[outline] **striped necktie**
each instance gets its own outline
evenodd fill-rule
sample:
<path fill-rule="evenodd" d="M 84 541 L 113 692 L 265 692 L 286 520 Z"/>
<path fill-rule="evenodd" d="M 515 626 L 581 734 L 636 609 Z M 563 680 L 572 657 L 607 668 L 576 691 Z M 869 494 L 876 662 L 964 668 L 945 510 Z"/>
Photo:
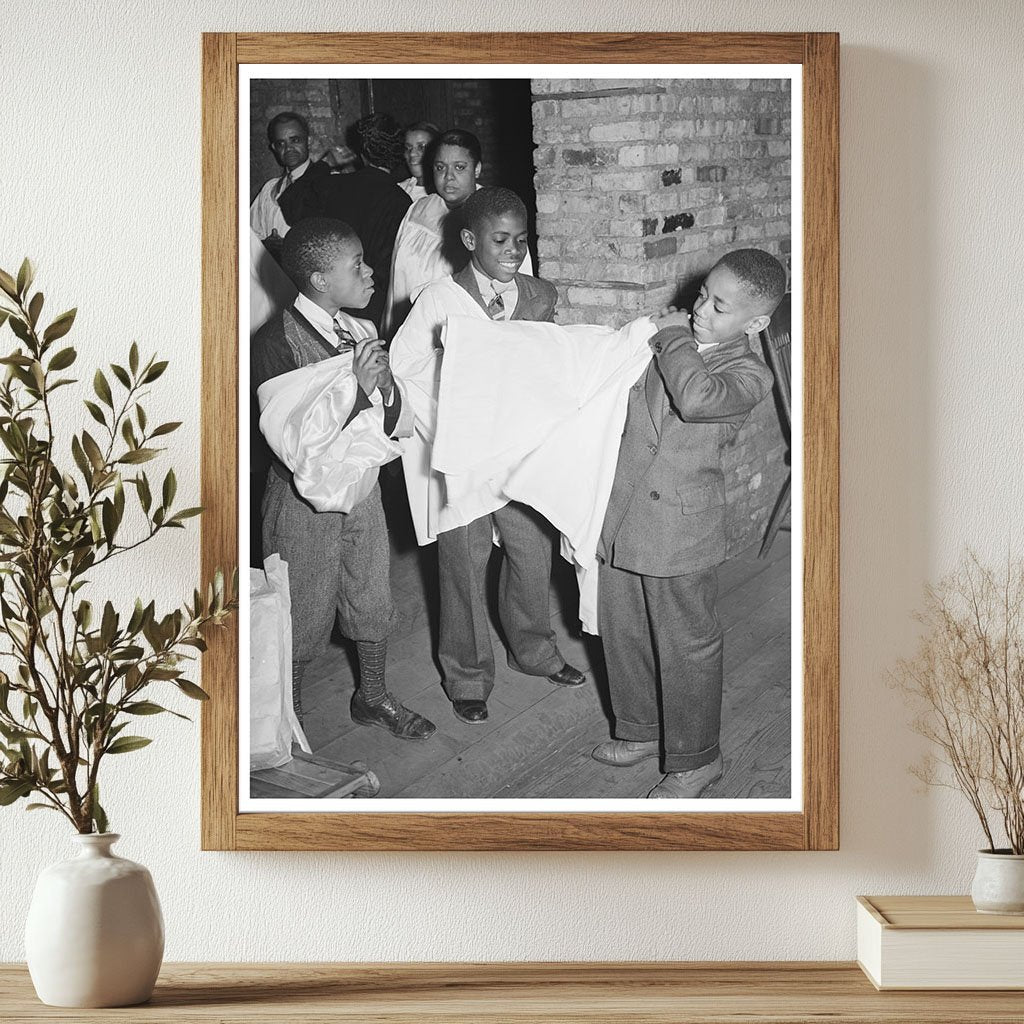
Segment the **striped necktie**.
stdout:
<path fill-rule="evenodd" d="M 337 338 L 339 349 L 352 348 L 356 345 L 356 339 L 351 333 L 335 321 L 333 325 L 335 334 Z"/>
<path fill-rule="evenodd" d="M 501 293 L 496 293 L 487 306 L 487 312 L 491 319 L 498 320 L 503 319 L 503 315 L 505 308 L 504 300 Z"/>

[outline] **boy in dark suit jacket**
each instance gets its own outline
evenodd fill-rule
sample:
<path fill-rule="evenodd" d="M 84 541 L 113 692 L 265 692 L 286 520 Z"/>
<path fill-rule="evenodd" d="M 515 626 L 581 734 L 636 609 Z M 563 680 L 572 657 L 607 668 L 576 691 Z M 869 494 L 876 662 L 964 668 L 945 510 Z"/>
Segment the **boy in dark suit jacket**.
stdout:
<path fill-rule="evenodd" d="M 351 702 L 351 718 L 359 724 L 377 726 L 402 739 L 425 739 L 435 732 L 434 724 L 401 704 L 385 687 L 386 641 L 393 619 L 388 538 L 379 487 L 374 479 L 370 492 L 347 512 L 319 510 L 299 492 L 289 468 L 277 459 L 273 460 L 262 505 L 264 554 L 279 553 L 288 566 L 292 627 L 293 700 L 301 720 L 301 686 L 306 668 L 327 646 L 335 618 L 343 635 L 356 643 L 360 680 Z M 300 292 L 293 306 L 272 318 L 254 336 L 251 358 L 252 391 L 267 381 L 327 359 L 337 360 L 337 375 L 355 375 L 354 401 L 341 430 L 361 417 L 378 417 L 384 437 L 407 436 L 412 424 L 373 324 L 340 311 L 341 307 L 362 308 L 373 294 L 372 269 L 364 262 L 361 241 L 349 225 L 327 217 L 302 220 L 284 237 L 282 264 Z"/>
<path fill-rule="evenodd" d="M 594 759 L 617 766 L 632 765 L 663 752 L 665 777 L 648 795 L 655 798 L 696 798 L 723 773 L 719 734 L 722 689 L 722 633 L 717 614 L 717 567 L 725 558 L 725 490 L 720 450 L 732 441 L 749 412 L 772 391 L 773 375 L 750 349 L 750 340 L 766 327 L 786 288 L 786 271 L 772 255 L 754 248 L 728 253 L 710 270 L 689 317 L 681 313 L 666 319 L 650 342 L 655 357 L 631 391 L 612 492 L 602 531 L 599 588 L 599 618 L 615 721 L 614 738 L 593 749 Z"/>
<path fill-rule="evenodd" d="M 547 678 L 558 686 L 580 686 L 586 677 L 559 654 L 550 620 L 549 594 L 553 540 L 548 522 L 533 509 L 514 501 L 493 512 L 486 510 L 466 525 L 446 526 L 442 484 L 428 466 L 434 430 L 441 351 L 440 333 L 448 316 L 458 314 L 502 320 L 552 321 L 557 294 L 552 284 L 518 272 L 527 254 L 527 214 L 521 198 L 505 188 L 487 187 L 478 190 L 463 204 L 461 238 L 471 261 L 457 273 L 429 284 L 417 295 L 412 310 L 392 343 L 391 366 L 416 406 L 418 435 L 407 441 L 403 458 L 412 514 L 420 544 L 438 541 L 440 604 L 439 658 L 444 675 L 444 687 L 458 719 L 475 725 L 488 718 L 487 699 L 493 686 L 495 671 L 484 582 L 495 528 L 499 532 L 504 553 L 499 586 L 499 614 L 509 646 L 509 664 L 518 671 Z"/>

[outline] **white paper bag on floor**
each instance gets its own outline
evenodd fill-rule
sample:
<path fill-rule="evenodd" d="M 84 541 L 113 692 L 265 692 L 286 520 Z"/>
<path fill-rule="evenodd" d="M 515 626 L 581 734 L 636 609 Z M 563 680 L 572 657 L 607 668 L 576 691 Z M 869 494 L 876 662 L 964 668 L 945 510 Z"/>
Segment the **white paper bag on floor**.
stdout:
<path fill-rule="evenodd" d="M 287 565 L 277 553 L 265 559 L 264 570 L 250 568 L 250 771 L 281 767 L 292 759 L 291 745 L 294 739 L 307 754 L 312 752 L 294 712 L 292 694 L 290 602 Z"/>

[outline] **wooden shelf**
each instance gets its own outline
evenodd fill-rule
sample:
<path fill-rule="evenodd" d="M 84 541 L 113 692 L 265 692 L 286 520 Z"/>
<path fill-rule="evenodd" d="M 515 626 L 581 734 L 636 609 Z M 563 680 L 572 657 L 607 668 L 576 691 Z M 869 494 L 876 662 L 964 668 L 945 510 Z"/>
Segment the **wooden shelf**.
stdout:
<path fill-rule="evenodd" d="M 582 1022 L 645 1024 L 757 1024 L 764 1021 L 774 1024 L 885 1024 L 1019 1024 L 1024 1018 L 1024 992 L 877 992 L 855 964 L 847 963 L 620 963 L 408 964 L 166 964 L 151 1003 L 119 1010 L 63 1010 L 39 1004 L 24 965 L 0 965 L 0 1018 L 7 1024 L 47 1021 L 116 1022 L 123 1024 L 230 1022 L 289 1024 L 344 1022 L 466 1024 L 576 1024 Z"/>

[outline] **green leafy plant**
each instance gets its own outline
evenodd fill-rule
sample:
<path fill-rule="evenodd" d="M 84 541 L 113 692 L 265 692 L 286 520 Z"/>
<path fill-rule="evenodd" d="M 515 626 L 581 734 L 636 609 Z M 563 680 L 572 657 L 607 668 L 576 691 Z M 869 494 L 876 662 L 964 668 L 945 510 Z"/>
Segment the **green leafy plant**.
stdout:
<path fill-rule="evenodd" d="M 969 553 L 959 568 L 945 576 L 938 585 L 927 587 L 924 610 L 915 617 L 924 626 L 915 657 L 899 662 L 894 680 L 919 710 L 912 728 L 938 746 L 939 758 L 929 755 L 911 770 L 923 783 L 959 789 L 974 809 L 988 843 L 988 852 L 998 852 L 996 844 L 1002 832 L 1011 853 L 1024 854 L 1024 561 L 1008 559 L 1005 571 L 994 571 Z"/>
<path fill-rule="evenodd" d="M 184 674 L 205 646 L 206 627 L 224 624 L 236 605 L 237 572 L 227 590 L 222 572 L 181 607 L 159 615 L 153 601 L 137 600 L 131 610 L 122 614 L 111 601 L 88 601 L 90 573 L 200 514 L 198 507 L 175 508 L 176 478 L 169 468 L 158 487 L 140 467 L 160 456 L 159 440 L 180 427 L 176 421 L 150 425 L 141 402 L 168 364 L 154 357 L 144 360 L 133 342 L 125 362 L 96 370 L 85 408 L 97 426 L 58 439 L 52 404 L 53 392 L 78 382 L 65 374 L 77 361 L 75 348 L 59 343 L 72 328 L 77 310 L 63 312 L 42 329 L 43 293 L 33 290 L 34 269 L 26 259 L 15 277 L 0 270 L 0 329 L 6 323 L 16 336 L 17 346 L 0 361 L 5 372 L 0 387 L 0 626 L 0 667 L 0 710 L 0 806 L 26 799 L 29 809 L 48 808 L 64 814 L 80 833 L 108 831 L 108 819 L 100 803 L 99 772 L 105 757 L 139 750 L 152 740 L 126 731 L 134 719 L 165 713 L 186 718 L 150 698 L 158 687 L 173 687 L 190 698 L 204 701 L 208 695 Z M 62 457 L 61 439 L 71 454 Z"/>

